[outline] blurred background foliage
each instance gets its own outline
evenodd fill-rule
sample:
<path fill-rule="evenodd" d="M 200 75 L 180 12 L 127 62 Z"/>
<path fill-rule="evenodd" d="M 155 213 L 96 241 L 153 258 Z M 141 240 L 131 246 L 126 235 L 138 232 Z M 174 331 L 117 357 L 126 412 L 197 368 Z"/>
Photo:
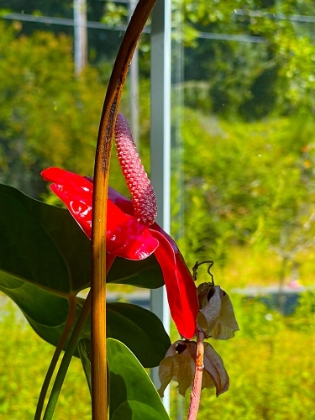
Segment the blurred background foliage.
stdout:
<path fill-rule="evenodd" d="M 314 340 L 314 333 L 309 333 L 314 326 L 314 316 L 310 317 L 310 309 L 315 306 L 314 294 L 302 296 L 300 307 L 294 317 L 282 317 L 278 312 L 272 311 L 262 304 L 252 299 L 242 300 L 236 295 L 232 295 L 234 307 L 236 309 L 241 330 L 234 339 L 224 342 L 211 343 L 222 357 L 228 369 L 231 383 L 229 391 L 218 398 L 209 390 L 203 390 L 198 419 L 228 420 L 232 418 L 248 420 L 256 420 L 269 419 L 286 420 L 311 419 L 315 418 L 315 408 L 313 397 L 315 385 L 313 375 L 314 368 L 313 353 L 315 349 Z M 173 389 L 171 418 L 184 419 L 186 415 L 178 416 L 178 412 L 184 413 L 188 408 L 189 398 L 174 399 L 177 390 Z"/>
<path fill-rule="evenodd" d="M 22 35 L 16 38 L 20 24 L 9 26 L 0 21 L 1 25 L 0 96 L 0 154 L 1 158 L 0 179 L 2 183 L 10 184 L 35 197 L 45 190 L 45 186 L 38 176 L 41 169 L 48 166 L 69 166 L 72 170 L 91 174 L 92 169 L 95 144 L 94 140 L 97 129 L 104 91 L 99 84 L 97 74 L 92 68 L 87 68 L 78 81 L 73 76 L 72 47 L 71 40 L 63 35 L 56 35 L 46 32 L 37 32 L 30 36 Z"/>
<path fill-rule="evenodd" d="M 1 337 L 0 354 L 3 362 L 0 367 L 0 419 L 25 420 L 34 418 L 38 396 L 51 359 L 53 355 L 54 348 L 39 338 L 32 329 L 14 304 L 7 298 L 2 298 L 0 304 L 0 331 Z M 55 414 L 56 419 L 76 420 L 79 418 L 83 420 L 91 420 L 90 400 L 89 391 L 81 364 L 79 359 L 73 357 L 63 388 Z"/>
<path fill-rule="evenodd" d="M 315 4 L 312 0 L 275 1 L 271 0 L 222 1 L 212 0 L 173 0 L 173 54 L 172 230 L 190 266 L 197 260 L 211 259 L 215 261 L 215 281 L 228 291 L 250 285 L 290 284 L 294 280 L 305 286 L 314 286 L 315 180 L 315 78 L 314 74 L 315 54 L 314 36 Z M 96 139 L 103 98 L 113 62 L 123 31 L 89 29 L 89 64 L 78 79 L 74 75 L 72 27 L 0 19 L 0 182 L 15 186 L 29 195 L 57 204 L 38 175 L 42 168 L 55 165 L 83 174 L 92 175 Z M 253 299 L 244 300 L 233 294 L 241 330 L 235 340 L 214 345 L 222 355 L 231 378 L 231 390 L 216 401 L 212 392 L 204 391 L 200 419 L 315 419 L 314 388 L 314 294 L 304 294 L 295 315 L 284 317 Z M 3 339 L 0 350 L 7 361 L 0 375 L 3 384 L 12 384 L 12 394 L 2 393 L 0 401 L 0 418 L 8 418 L 8 406 L 13 419 L 31 418 L 44 372 L 34 372 L 29 376 L 38 378 L 38 389 L 14 378 L 8 364 L 18 364 L 19 370 L 40 368 L 38 361 L 53 349 L 27 332 L 28 326 L 14 321 L 11 308 L 0 324 Z M 144 33 L 139 49 L 140 152 L 146 167 L 150 169 L 150 38 Z M 72 18 L 73 1 L 0 0 L 1 17 L 13 12 L 33 15 Z M 87 20 L 103 22 L 113 28 L 128 23 L 128 12 L 125 2 L 87 0 Z M 71 378 L 68 399 L 73 397 L 73 414 L 61 411 L 57 418 L 90 418 L 80 380 L 78 365 Z M 111 185 L 121 192 L 128 194 L 114 152 L 111 167 Z M 130 116 L 128 83 L 123 97 L 122 112 Z M 18 347 L 22 353 L 15 353 L 9 363 L 9 349 Z M 174 399 L 173 413 L 181 411 Z M 35 394 L 29 397 L 30 388 Z"/>

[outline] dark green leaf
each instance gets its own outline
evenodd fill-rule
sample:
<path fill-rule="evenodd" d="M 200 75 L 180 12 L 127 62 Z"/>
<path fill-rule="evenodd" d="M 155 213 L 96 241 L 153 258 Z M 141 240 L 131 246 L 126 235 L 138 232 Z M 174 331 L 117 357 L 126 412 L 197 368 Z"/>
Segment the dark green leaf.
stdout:
<path fill-rule="evenodd" d="M 19 280 L 0 271 L 0 289 L 16 303 L 22 311 L 35 332 L 42 338 L 49 343 L 55 345 L 57 344 L 65 326 L 65 323 L 68 315 L 69 305 L 68 295 L 63 297 L 41 288 L 33 284 Z M 82 299 L 77 298 L 77 317 L 82 307 Z"/>
<path fill-rule="evenodd" d="M 16 278 L 50 289 L 56 293 L 63 293 L 77 292 L 89 286 L 90 280 L 90 242 L 66 209 L 51 206 L 28 197 L 19 191 L 9 186 L 0 185 L 0 200 L 1 204 L 0 221 L 0 269 Z M 154 256 L 145 260 L 136 262 L 117 258 L 115 261 L 108 277 L 108 282 L 132 285 L 149 288 L 156 288 L 163 285 L 163 277 L 159 266 Z"/>
<path fill-rule="evenodd" d="M 154 255 L 152 255 L 143 261 L 131 261 L 120 258 L 117 257 L 109 273 L 107 280 L 108 283 L 128 284 L 146 288 L 149 289 L 155 289 L 164 285 L 162 272 L 158 263 Z"/>
<path fill-rule="evenodd" d="M 158 366 L 171 344 L 170 339 L 165 330 L 162 323 L 156 315 L 149 311 L 138 306 L 126 303 L 111 303 L 107 305 L 107 332 L 108 336 L 119 340 L 126 344 L 141 362 L 143 366 L 148 367 Z"/>
<path fill-rule="evenodd" d="M 86 378 L 90 392 L 92 387 L 91 382 L 91 341 L 88 339 L 81 339 L 78 344 L 78 350 L 81 361 Z"/>
<path fill-rule="evenodd" d="M 48 205 L 30 198 L 11 187 L 0 185 L 0 200 L 1 204 L 0 223 L 1 240 L 0 245 L 0 270 L 20 279 L 52 290 L 56 293 L 68 293 L 78 291 L 88 286 L 90 281 L 90 243 L 83 233 L 66 210 Z"/>
<path fill-rule="evenodd" d="M 119 339 L 123 342 L 133 351 L 144 366 L 149 367 L 157 366 L 161 361 L 170 345 L 170 341 L 160 320 L 151 312 L 138 306 L 126 303 L 107 303 L 107 326 L 108 336 Z M 68 313 L 69 304 L 67 298 L 54 294 L 49 291 L 40 288 L 30 283 L 23 282 L 0 272 L 0 289 L 10 297 L 21 309 L 32 327 L 40 337 L 51 344 L 56 345 L 64 328 Z M 90 320 L 88 320 L 81 336 L 90 339 Z M 77 313 L 77 318 L 85 300 L 78 298 L 76 299 Z"/>

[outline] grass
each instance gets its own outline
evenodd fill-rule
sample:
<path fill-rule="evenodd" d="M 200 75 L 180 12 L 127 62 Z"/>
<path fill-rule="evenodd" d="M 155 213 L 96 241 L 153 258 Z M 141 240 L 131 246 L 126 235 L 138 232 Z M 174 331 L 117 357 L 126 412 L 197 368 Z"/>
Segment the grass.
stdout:
<path fill-rule="evenodd" d="M 0 420 L 33 420 L 39 394 L 54 348 L 39 338 L 27 323 L 20 312 L 13 303 L 1 295 L 0 335 L 1 339 L 0 348 Z M 73 359 L 60 397 L 55 415 L 55 419 L 80 420 L 91 420 L 90 398 L 81 363 L 78 359 Z"/>

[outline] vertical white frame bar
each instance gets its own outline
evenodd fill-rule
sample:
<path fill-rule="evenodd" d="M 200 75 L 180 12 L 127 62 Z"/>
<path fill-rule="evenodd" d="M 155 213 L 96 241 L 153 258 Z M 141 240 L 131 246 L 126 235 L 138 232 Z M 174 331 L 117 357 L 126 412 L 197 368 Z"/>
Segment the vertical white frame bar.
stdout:
<path fill-rule="evenodd" d="M 158 207 L 158 213 L 157 222 L 166 232 L 170 233 L 170 177 L 171 121 L 171 11 L 171 0 L 158 0 L 152 12 L 151 37 L 151 172 L 150 176 L 156 194 Z M 162 321 L 168 334 L 170 330 L 170 315 L 165 291 L 165 287 L 151 292 L 151 309 Z M 170 404 L 170 399 L 169 390 L 166 391 L 163 402 L 168 412 Z M 152 369 L 151 376 L 157 387 L 159 383 L 157 368 Z"/>
<path fill-rule="evenodd" d="M 73 6 L 74 12 L 74 49 L 75 73 L 78 77 L 85 66 L 87 62 L 87 27 L 86 4 L 86 0 L 74 0 Z"/>

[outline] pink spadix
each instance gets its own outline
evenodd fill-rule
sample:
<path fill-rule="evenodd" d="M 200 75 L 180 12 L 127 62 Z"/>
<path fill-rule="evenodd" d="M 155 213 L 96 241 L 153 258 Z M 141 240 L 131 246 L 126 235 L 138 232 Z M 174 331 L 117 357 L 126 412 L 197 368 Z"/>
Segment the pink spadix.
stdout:
<path fill-rule="evenodd" d="M 157 207 L 155 193 L 142 164 L 135 145 L 133 141 L 131 132 L 126 119 L 122 114 L 118 114 L 115 129 L 116 147 L 119 160 L 123 173 L 126 182 L 132 198 L 134 212 L 134 216 L 140 221 L 146 225 L 149 226 L 153 224 L 157 215 Z"/>

